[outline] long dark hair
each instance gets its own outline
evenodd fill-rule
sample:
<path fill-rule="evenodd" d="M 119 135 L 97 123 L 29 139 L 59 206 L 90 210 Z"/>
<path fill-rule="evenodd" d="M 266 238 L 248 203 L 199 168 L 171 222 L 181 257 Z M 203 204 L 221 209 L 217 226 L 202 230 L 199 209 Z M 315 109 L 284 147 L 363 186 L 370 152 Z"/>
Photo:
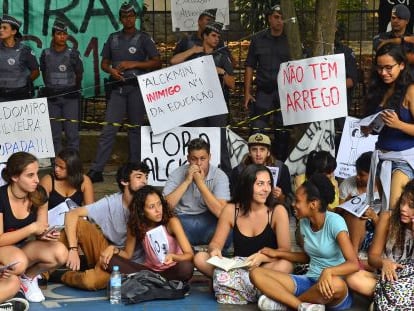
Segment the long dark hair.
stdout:
<path fill-rule="evenodd" d="M 400 219 L 401 213 L 401 204 L 408 204 L 411 209 L 414 209 L 414 180 L 412 180 L 407 183 L 399 200 L 395 208 L 392 212 L 390 220 L 390 224 L 389 228 L 390 232 L 387 240 L 395 241 L 394 247 L 401 251 L 402 254 L 405 244 L 405 238 L 406 226 L 402 223 Z"/>
<path fill-rule="evenodd" d="M 257 177 L 257 173 L 264 171 L 269 173 L 272 186 L 273 188 L 273 177 L 269 169 L 265 165 L 249 164 L 241 173 L 238 182 L 235 189 L 233 197 L 230 203 L 233 203 L 240 208 L 241 214 L 244 215 L 248 214 L 251 210 L 251 205 L 253 198 L 253 190 Z M 265 204 L 269 208 L 274 208 L 276 202 L 274 199 L 272 194 L 270 193 L 266 200 Z"/>
<path fill-rule="evenodd" d="M 331 174 L 336 168 L 337 164 L 335 158 L 327 151 L 322 150 L 318 151 L 312 150 L 307 157 L 305 176 L 308 179 L 316 173 Z"/>
<path fill-rule="evenodd" d="M 369 86 L 365 105 L 366 109 L 365 114 L 368 115 L 375 113 L 377 110 L 379 105 L 383 100 L 385 94 L 391 86 L 383 81 L 380 75 L 377 71 L 377 61 L 379 56 L 389 55 L 395 60 L 397 64 L 405 64 L 405 68 L 401 71 L 394 84 L 394 91 L 391 97 L 386 104 L 384 108 L 389 108 L 394 109 L 399 116 L 399 107 L 401 99 L 404 94 L 407 87 L 413 80 L 405 54 L 400 45 L 388 44 L 384 44 L 376 53 L 372 69 L 370 84 Z"/>
<path fill-rule="evenodd" d="M 81 191 L 81 187 L 84 180 L 83 169 L 83 165 L 80 156 L 79 152 L 73 148 L 66 148 L 61 150 L 56 157 L 61 159 L 65 162 L 66 166 L 67 176 L 66 178 L 69 184 L 74 188 Z"/>
<path fill-rule="evenodd" d="M 38 159 L 33 155 L 29 153 L 25 152 L 16 152 L 9 157 L 7 161 L 6 166 L 1 173 L 1 177 L 11 186 L 14 182 L 12 178 L 16 176 L 19 176 L 23 173 L 27 166 L 33 163 L 38 162 Z M 28 198 L 32 204 L 29 211 L 36 213 L 37 212 L 37 208 L 46 203 L 48 199 L 47 194 L 45 190 L 42 186 L 38 185 L 35 191 L 28 194 Z"/>
<path fill-rule="evenodd" d="M 150 185 L 146 185 L 134 193 L 133 198 L 129 206 L 130 214 L 128 221 L 128 227 L 132 235 L 137 237 L 139 241 L 143 240 L 147 231 L 149 230 L 151 225 L 153 225 L 145 216 L 144 212 L 145 204 L 148 195 L 152 194 L 156 194 L 160 199 L 162 206 L 163 215 L 159 225 L 166 225 L 171 217 L 175 216 L 172 211 L 169 207 L 167 202 L 160 191 L 156 188 Z"/>

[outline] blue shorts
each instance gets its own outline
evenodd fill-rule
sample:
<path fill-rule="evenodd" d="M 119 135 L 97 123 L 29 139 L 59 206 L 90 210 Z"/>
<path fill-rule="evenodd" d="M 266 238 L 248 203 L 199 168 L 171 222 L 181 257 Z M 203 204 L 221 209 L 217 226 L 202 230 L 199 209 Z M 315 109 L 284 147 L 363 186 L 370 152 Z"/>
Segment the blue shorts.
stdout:
<path fill-rule="evenodd" d="M 414 178 L 414 172 L 410 165 L 406 162 L 397 162 L 393 161 L 392 164 L 392 172 L 399 170 L 405 174 L 410 180 Z"/>
<path fill-rule="evenodd" d="M 315 284 L 316 284 L 318 280 L 313 278 L 308 277 L 305 275 L 296 275 L 290 274 L 290 275 L 292 279 L 295 284 L 295 288 L 294 295 L 298 296 L 302 294 L 308 290 Z M 338 304 L 334 306 L 329 306 L 328 310 L 332 310 L 336 311 L 349 309 L 352 305 L 353 301 L 352 295 L 351 297 L 349 290 L 345 298 Z"/>

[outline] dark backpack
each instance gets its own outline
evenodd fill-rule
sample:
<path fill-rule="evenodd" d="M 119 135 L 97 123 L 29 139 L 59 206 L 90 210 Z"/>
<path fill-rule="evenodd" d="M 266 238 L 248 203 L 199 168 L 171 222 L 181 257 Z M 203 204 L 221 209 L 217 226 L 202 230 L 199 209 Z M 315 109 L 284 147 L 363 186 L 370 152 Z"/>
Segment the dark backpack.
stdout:
<path fill-rule="evenodd" d="M 182 299 L 189 291 L 189 285 L 185 282 L 174 280 L 167 280 L 159 274 L 148 270 L 143 270 L 129 275 L 123 280 L 121 289 L 122 295 L 122 299 L 125 304 L 134 304 L 146 301 L 160 299 Z"/>

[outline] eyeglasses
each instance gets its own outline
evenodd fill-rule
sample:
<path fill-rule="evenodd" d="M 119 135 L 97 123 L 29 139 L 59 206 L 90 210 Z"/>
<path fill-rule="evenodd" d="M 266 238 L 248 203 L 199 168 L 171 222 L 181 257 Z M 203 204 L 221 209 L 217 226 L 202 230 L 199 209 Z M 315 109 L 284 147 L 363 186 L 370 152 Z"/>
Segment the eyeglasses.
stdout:
<path fill-rule="evenodd" d="M 380 75 L 384 69 L 387 73 L 391 73 L 392 69 L 397 65 L 399 64 L 397 63 L 396 63 L 392 65 L 379 66 L 379 65 L 376 66 L 376 70 Z"/>

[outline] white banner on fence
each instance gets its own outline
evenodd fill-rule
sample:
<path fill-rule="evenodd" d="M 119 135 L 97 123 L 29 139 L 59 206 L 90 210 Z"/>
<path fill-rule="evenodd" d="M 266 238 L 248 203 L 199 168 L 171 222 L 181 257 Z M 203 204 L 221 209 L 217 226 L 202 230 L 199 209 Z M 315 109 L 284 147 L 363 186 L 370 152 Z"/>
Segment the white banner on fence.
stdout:
<path fill-rule="evenodd" d="M 141 128 L 141 158 L 150 168 L 148 183 L 155 186 L 164 186 L 166 180 L 167 180 L 170 173 L 180 166 L 187 163 L 187 147 L 189 142 L 193 139 L 200 137 L 204 139 L 210 143 L 210 147 L 211 157 L 210 164 L 218 166 L 220 162 L 220 128 L 210 127 L 178 127 L 159 135 L 154 134 L 149 126 L 145 126 Z"/>
<path fill-rule="evenodd" d="M 153 132 L 157 134 L 164 132 L 194 120 L 206 117 L 228 113 L 227 107 L 214 62 L 213 57 L 209 55 L 185 62 L 180 64 L 139 76 L 138 81 L 144 101 L 146 110 Z"/>
<path fill-rule="evenodd" d="M 23 151 L 31 153 L 39 158 L 55 157 L 49 117 L 47 99 L 45 98 L 38 98 L 25 100 L 4 102 L 0 102 L 0 162 L 6 162 L 9 156 L 14 153 L 19 151 Z"/>
<path fill-rule="evenodd" d="M 355 160 L 363 153 L 369 151 L 373 151 L 378 137 L 377 135 L 372 135 L 364 136 L 360 129 L 359 119 L 352 117 L 347 117 L 344 126 L 336 160 L 337 162 L 337 167 L 335 171 L 335 176 L 342 178 L 345 178 L 356 175 Z"/>
<path fill-rule="evenodd" d="M 291 175 L 299 175 L 305 173 L 307 155 L 314 150 L 318 151 L 320 150 L 329 151 L 335 157 L 335 146 L 334 142 L 335 134 L 334 121 L 332 120 L 316 122 L 309 125 L 306 131 L 289 156 L 285 163 L 288 167 Z"/>
<path fill-rule="evenodd" d="M 288 125 L 328 120 L 347 116 L 347 103 L 346 80 L 344 57 L 343 53 L 310 58 L 282 63 L 278 75 L 278 87 L 284 126 Z"/>
<path fill-rule="evenodd" d="M 171 6 L 172 28 L 173 31 L 198 31 L 198 19 L 201 12 L 208 9 L 217 9 L 216 16 L 216 21 L 220 22 L 227 26 L 230 24 L 229 11 L 229 0 L 202 0 L 204 1 L 196 0 L 171 0 Z"/>

